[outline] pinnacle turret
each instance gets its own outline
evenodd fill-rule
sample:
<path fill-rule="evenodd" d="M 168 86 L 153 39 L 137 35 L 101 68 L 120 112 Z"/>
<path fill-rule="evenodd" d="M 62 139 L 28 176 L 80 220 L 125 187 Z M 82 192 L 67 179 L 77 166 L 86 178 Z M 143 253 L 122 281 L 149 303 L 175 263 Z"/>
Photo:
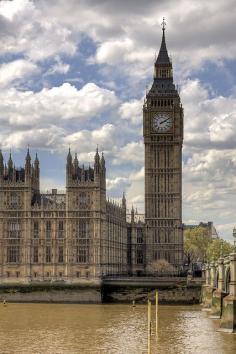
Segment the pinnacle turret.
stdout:
<path fill-rule="evenodd" d="M 74 173 L 76 177 L 78 173 L 78 171 L 79 163 L 77 155 L 77 153 L 75 153 L 74 162 L 73 161 L 74 167 Z"/>
<path fill-rule="evenodd" d="M 73 170 L 72 157 L 70 147 L 68 153 L 67 157 L 66 172 L 66 179 L 67 187 L 71 182 L 72 180 Z"/>
<path fill-rule="evenodd" d="M 103 176 L 104 176 L 106 172 L 105 161 L 104 155 L 102 152 L 101 162 L 100 160 L 101 169 Z"/>
<path fill-rule="evenodd" d="M 36 166 L 38 166 L 39 165 L 39 161 L 37 153 L 36 154 L 34 164 Z"/>
<path fill-rule="evenodd" d="M 94 172 L 97 174 L 99 174 L 100 170 L 100 154 L 99 156 L 98 148 L 96 148 L 96 153 L 94 159 Z"/>
<path fill-rule="evenodd" d="M 84 163 L 82 166 L 81 177 L 81 181 L 84 182 L 85 180 L 85 172 Z"/>
<path fill-rule="evenodd" d="M 26 182 L 32 181 L 31 180 L 31 173 L 32 169 L 31 164 L 31 158 L 29 150 L 29 149 L 28 147 L 26 156 L 25 161 L 25 176 Z"/>
<path fill-rule="evenodd" d="M 13 169 L 13 162 L 12 158 L 11 151 L 10 151 L 8 163 L 8 171 L 12 171 Z"/>
<path fill-rule="evenodd" d="M 134 223 L 134 208 L 132 204 L 131 213 L 131 223 Z"/>
<path fill-rule="evenodd" d="M 71 164 L 72 162 L 72 157 L 70 147 L 68 152 L 67 159 L 67 164 Z"/>
<path fill-rule="evenodd" d="M 102 151 L 101 163 L 101 167 L 104 168 L 105 168 L 105 161 L 103 152 Z"/>
<path fill-rule="evenodd" d="M 123 192 L 122 201 L 122 206 L 125 210 L 126 208 L 126 201 L 125 192 Z"/>
<path fill-rule="evenodd" d="M 26 165 L 30 166 L 29 165 L 31 166 L 31 158 L 29 150 L 29 147 L 27 150 L 26 159 L 25 157 Z"/>
<path fill-rule="evenodd" d="M 32 171 L 34 171 L 35 180 L 38 185 L 38 190 L 39 188 L 39 184 L 40 174 L 39 161 L 37 153 L 36 154 L 33 167 L 32 166 Z"/>
<path fill-rule="evenodd" d="M 0 176 L 3 176 L 4 172 L 4 160 L 1 149 L 0 150 Z"/>

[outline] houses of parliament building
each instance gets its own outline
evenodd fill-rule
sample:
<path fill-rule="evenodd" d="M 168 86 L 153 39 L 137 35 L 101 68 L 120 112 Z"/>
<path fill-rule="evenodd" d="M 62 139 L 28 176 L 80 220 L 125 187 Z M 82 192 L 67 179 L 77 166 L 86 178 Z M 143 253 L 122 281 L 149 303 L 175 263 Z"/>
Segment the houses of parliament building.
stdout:
<path fill-rule="evenodd" d="M 66 192 L 62 194 L 55 190 L 45 195 L 40 192 L 40 165 L 37 154 L 33 162 L 28 149 L 23 168 L 15 168 L 11 155 L 6 163 L 0 150 L 0 283 L 46 281 L 58 281 L 75 282 L 85 278 L 98 279 L 111 275 L 149 275 L 153 262 L 164 259 L 178 269 L 182 266 L 183 260 L 182 193 L 182 153 L 183 131 L 183 110 L 178 92 L 173 82 L 172 65 L 166 46 L 165 37 L 165 28 L 163 24 L 161 48 L 154 64 L 154 77 L 152 85 L 146 96 L 143 108 L 143 131 L 145 150 L 145 213 L 144 218 L 139 217 L 132 208 L 131 214 L 127 214 L 126 199 L 124 194 L 120 204 L 116 204 L 106 199 L 106 168 L 104 156 L 96 150 L 93 166 L 86 169 L 80 165 L 76 153 L 73 157 L 69 149 L 66 164 Z"/>

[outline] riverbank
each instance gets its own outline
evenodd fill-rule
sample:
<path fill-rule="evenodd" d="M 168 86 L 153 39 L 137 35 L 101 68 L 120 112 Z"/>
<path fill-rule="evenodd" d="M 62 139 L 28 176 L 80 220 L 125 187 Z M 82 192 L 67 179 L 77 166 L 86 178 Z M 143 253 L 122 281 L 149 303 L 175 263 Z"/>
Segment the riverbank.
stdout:
<path fill-rule="evenodd" d="M 154 279 L 125 278 L 123 279 L 107 279 L 103 281 L 89 281 L 85 280 L 78 283 L 71 284 L 61 283 L 45 283 L 15 284 L 0 284 L 0 302 L 3 301 L 21 303 L 94 303 L 98 304 L 105 303 L 129 303 L 133 301 L 137 303 L 146 303 L 148 298 L 153 300 L 156 289 L 159 293 L 159 302 L 162 304 L 170 304 L 174 305 L 181 304 L 196 304 L 200 302 L 201 294 L 201 282 L 187 282 L 185 278 L 166 278 Z"/>

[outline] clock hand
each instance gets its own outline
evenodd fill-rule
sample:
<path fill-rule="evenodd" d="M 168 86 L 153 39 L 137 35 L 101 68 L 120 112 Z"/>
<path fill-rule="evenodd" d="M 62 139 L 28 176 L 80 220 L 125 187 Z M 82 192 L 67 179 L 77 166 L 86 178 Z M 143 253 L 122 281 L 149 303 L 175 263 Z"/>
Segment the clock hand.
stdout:
<path fill-rule="evenodd" d="M 169 120 L 170 118 L 168 116 L 168 118 L 161 122 L 159 123 L 162 124 Z"/>

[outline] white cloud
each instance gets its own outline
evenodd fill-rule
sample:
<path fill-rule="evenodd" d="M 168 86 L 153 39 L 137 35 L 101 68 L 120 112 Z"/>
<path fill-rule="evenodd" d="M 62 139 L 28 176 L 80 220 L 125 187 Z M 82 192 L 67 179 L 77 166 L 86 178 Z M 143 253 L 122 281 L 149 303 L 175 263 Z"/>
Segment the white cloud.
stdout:
<path fill-rule="evenodd" d="M 26 0 L 17 0 L 13 1 L 1 1 L 0 4 L 0 15 L 12 21 L 15 15 L 19 14 L 22 11 L 28 6 L 30 6 L 32 5 L 28 3 L 30 2 Z"/>
<path fill-rule="evenodd" d="M 65 131 L 61 128 L 54 125 L 50 125 L 45 128 L 32 129 L 25 131 L 19 131 L 13 132 L 8 135 L 7 134 L 3 137 L 2 142 L 2 146 L 6 149 L 12 149 L 10 148 L 19 149 L 24 149 L 28 144 L 34 148 L 43 148 L 51 150 L 52 149 L 53 151 L 56 147 L 58 150 L 61 146 L 61 140 L 63 139 L 63 135 L 65 135 Z"/>
<path fill-rule="evenodd" d="M 114 159 L 113 160 L 113 164 L 115 165 L 123 163 L 139 164 L 141 163 L 142 164 L 144 160 L 144 148 L 143 143 L 144 142 L 141 141 L 137 142 L 131 142 L 120 148 L 117 152 Z"/>
<path fill-rule="evenodd" d="M 14 88 L 0 92 L 0 108 L 2 121 L 7 121 L 9 125 L 15 128 L 18 126 L 31 126 L 36 128 L 37 125 L 42 126 L 48 123 L 53 123 L 62 124 L 61 121 L 65 120 L 76 119 L 85 121 L 95 116 L 98 116 L 106 110 L 111 109 L 117 105 L 118 101 L 114 92 L 99 87 L 92 83 L 88 83 L 79 90 L 74 86 L 68 83 L 65 83 L 60 86 L 49 88 L 50 89 L 45 88 L 38 92 L 28 91 L 18 91 Z"/>
<path fill-rule="evenodd" d="M 131 173 L 130 178 L 133 181 L 142 181 L 144 184 L 144 165 L 140 170 L 136 171 L 133 173 Z"/>
<path fill-rule="evenodd" d="M 4 87 L 14 83 L 17 79 L 19 81 L 21 80 L 25 80 L 32 75 L 38 73 L 39 69 L 36 64 L 33 63 L 22 59 L 18 59 L 20 60 L 17 60 L 0 65 L 0 86 Z"/>
<path fill-rule="evenodd" d="M 185 115 L 185 131 L 184 133 L 185 137 L 184 141 L 186 145 L 186 151 L 190 147 L 224 149 L 236 147 L 236 142 L 235 138 L 236 132 L 236 95 L 232 95 L 227 97 L 219 96 L 215 96 L 211 97 L 209 91 L 206 87 L 202 86 L 199 80 L 187 80 L 183 85 L 181 93 L 181 96 L 184 107 Z"/>
<path fill-rule="evenodd" d="M 56 6 L 52 1 L 49 6 L 47 1 L 41 1 L 38 6 L 41 10 L 47 8 L 48 16 L 55 18 L 64 26 L 79 32 L 84 32 L 98 44 L 97 50 L 93 59 L 98 63 L 103 63 L 115 66 L 118 71 L 120 67 L 132 76 L 146 72 L 152 73 L 150 66 L 153 61 L 154 54 L 159 48 L 161 32 L 160 25 L 164 14 L 167 19 L 167 38 L 168 46 L 178 66 L 178 71 L 186 75 L 195 67 L 201 68 L 204 62 L 211 61 L 221 65 L 224 58 L 236 58 L 236 46 L 234 38 L 235 20 L 235 1 L 226 2 L 222 0 L 217 0 L 212 3 L 205 3 L 194 0 L 190 1 L 184 0 L 179 1 L 177 7 L 173 0 L 164 3 L 151 0 L 147 2 L 135 1 L 135 7 L 133 1 L 111 1 L 107 2 L 95 1 L 81 1 L 79 5 L 77 1 L 70 0 L 70 2 L 58 1 Z M 133 66 L 138 62 L 142 69 L 142 73 L 136 70 L 140 66 Z"/>
<path fill-rule="evenodd" d="M 117 177 L 113 179 L 109 179 L 109 177 L 106 182 L 107 187 L 108 195 L 112 195 L 114 197 L 121 196 L 124 191 L 130 186 L 130 182 L 128 178 L 122 177 Z"/>
<path fill-rule="evenodd" d="M 70 69 L 70 65 L 63 62 L 60 57 L 57 57 L 56 56 L 54 65 L 52 65 L 52 67 L 44 74 L 47 75 L 64 74 L 68 73 L 68 72 Z"/>
<path fill-rule="evenodd" d="M 209 127 L 210 136 L 210 140 L 214 142 L 227 142 L 231 141 L 236 144 L 235 133 L 236 135 L 236 111 L 230 114 L 225 114 L 214 118 L 212 122 Z"/>
<path fill-rule="evenodd" d="M 107 2 L 95 1 L 79 1 L 71 0 L 70 2 L 60 1 L 56 3 L 43 0 L 39 1 L 16 0 L 12 2 L 1 1 L 0 6 L 2 39 L 0 47 L 2 53 L 22 53 L 36 61 L 44 59 L 62 53 L 69 55 L 74 55 L 83 33 L 92 38 L 97 45 L 97 50 L 93 58 L 96 62 L 115 66 L 117 71 L 120 68 L 134 77 L 151 74 L 151 63 L 153 62 L 154 54 L 159 48 L 161 32 L 160 27 L 161 19 L 164 14 L 168 20 L 167 29 L 167 40 L 169 49 L 173 55 L 179 71 L 186 74 L 195 67 L 201 68 L 203 62 L 211 61 L 221 65 L 223 59 L 227 58 L 231 59 L 236 57 L 236 46 L 234 38 L 235 20 L 235 1 L 215 0 L 214 4 L 192 1 L 181 0 L 176 8 L 174 1 L 162 2 L 150 1 L 146 2 L 140 1 L 134 5 L 132 1 L 112 1 Z"/>
<path fill-rule="evenodd" d="M 64 140 L 65 145 L 67 146 L 71 145 L 72 149 L 78 151 L 79 155 L 82 160 L 89 161 L 88 157 L 91 157 L 90 153 L 95 151 L 96 146 L 99 145 L 99 150 L 111 150 L 116 143 L 116 130 L 114 125 L 110 124 L 106 124 L 101 127 L 97 129 L 93 130 L 81 130 L 72 134 L 66 136 Z"/>
<path fill-rule="evenodd" d="M 131 40 L 129 39 L 125 39 L 122 41 L 123 40 L 108 41 L 104 43 L 101 44 L 98 48 L 96 54 L 96 58 L 95 58 L 98 63 L 107 63 L 111 65 L 114 65 L 119 63 L 121 59 L 126 53 L 130 53 L 131 49 L 133 49 L 133 44 Z"/>
<path fill-rule="evenodd" d="M 2 54 L 7 53 L 22 54 L 34 61 L 40 61 L 60 53 L 71 55 L 75 54 L 78 38 L 73 36 L 70 28 L 64 26 L 60 23 L 60 19 L 57 19 L 53 16 L 47 16 L 47 12 L 40 10 L 37 2 L 22 0 L 17 0 L 13 1 L 4 1 L 0 2 L 0 28 L 2 36 L 1 38 L 0 49 Z"/>
<path fill-rule="evenodd" d="M 236 227 L 236 222 L 233 223 L 222 224 L 218 224 L 217 227 L 217 231 L 219 231 L 219 236 L 227 234 L 228 235 L 227 239 L 232 243 L 233 243 L 233 238 L 232 234 L 233 232 L 233 228 Z"/>
<path fill-rule="evenodd" d="M 133 124 L 141 124 L 142 122 L 142 112 L 143 98 L 142 100 L 132 99 L 131 101 L 125 102 L 122 104 L 119 110 L 119 111 L 121 118 L 129 121 Z"/>

